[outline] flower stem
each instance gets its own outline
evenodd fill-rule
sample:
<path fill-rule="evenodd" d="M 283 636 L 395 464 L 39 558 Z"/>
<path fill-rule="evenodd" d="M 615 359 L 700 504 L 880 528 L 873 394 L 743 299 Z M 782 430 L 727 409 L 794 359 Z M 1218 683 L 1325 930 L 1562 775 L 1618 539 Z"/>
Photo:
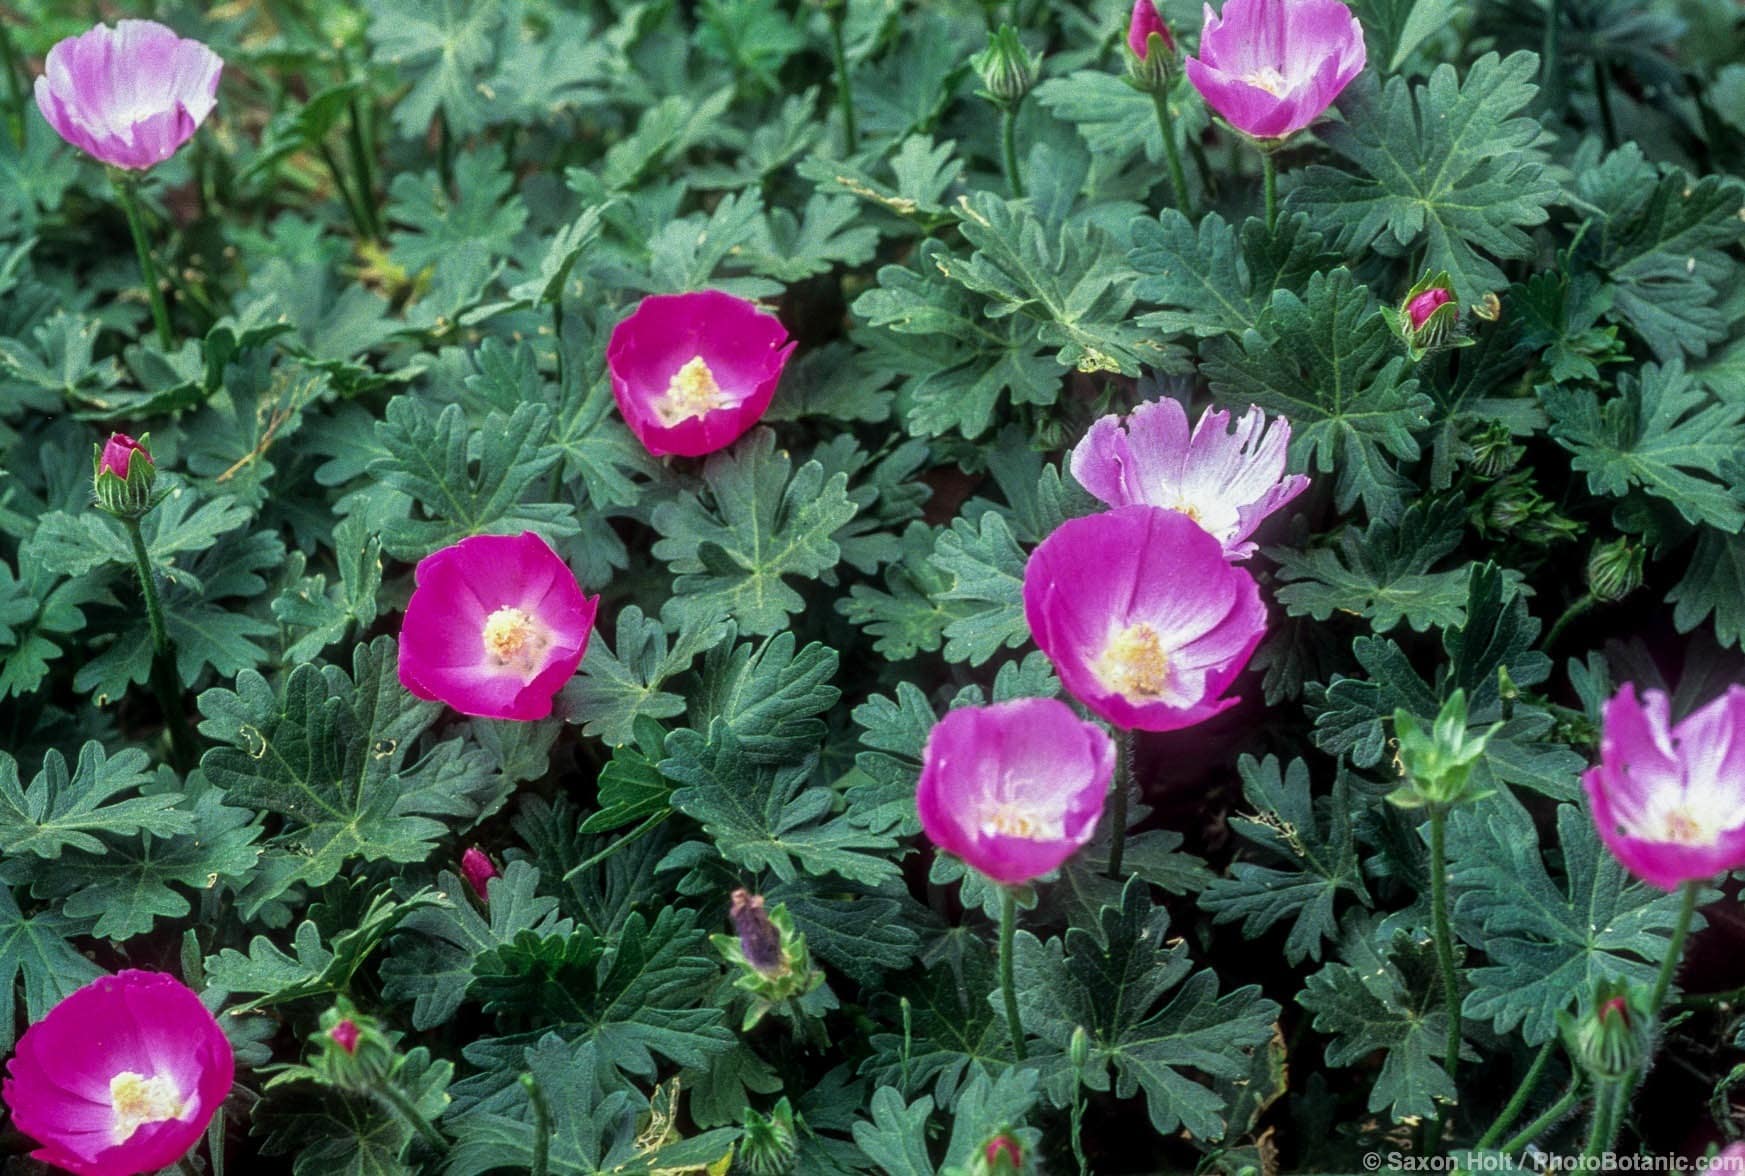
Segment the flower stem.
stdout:
<path fill-rule="evenodd" d="M 831 7 L 827 13 L 831 29 L 833 61 L 836 74 L 838 102 L 843 120 L 846 150 L 849 155 L 855 153 L 859 145 L 853 99 L 844 41 L 845 4 Z"/>
<path fill-rule="evenodd" d="M 1543 650 L 1548 651 L 1554 647 L 1557 639 L 1568 625 L 1591 609 L 1598 601 L 1592 592 L 1587 592 L 1566 608 L 1553 625 L 1541 646 Z"/>
<path fill-rule="evenodd" d="M 149 247 L 132 182 L 117 171 L 112 171 L 111 176 L 114 188 L 127 219 L 135 246 L 160 345 L 166 351 L 170 350 L 172 343 L 170 324 L 157 269 Z"/>
<path fill-rule="evenodd" d="M 7 74 L 8 119 L 15 142 L 22 149 L 25 144 L 25 97 L 23 92 L 16 50 L 5 21 L 0 18 L 0 64 Z"/>
<path fill-rule="evenodd" d="M 1027 1054 L 1024 1035 L 1015 990 L 1013 956 L 1016 910 L 1015 892 L 1009 887 L 1001 887 L 1000 963 L 1001 982 L 1007 1019 L 1016 1059 L 1020 1062 L 1025 1061 Z"/>
<path fill-rule="evenodd" d="M 549 1163 L 549 1148 L 551 1131 L 549 1106 L 543 1091 L 534 1075 L 530 1072 L 520 1075 L 520 1082 L 528 1096 L 534 1116 L 533 1127 L 534 1131 L 533 1152 L 529 1168 L 530 1176 L 547 1176 Z"/>
<path fill-rule="evenodd" d="M 1446 1013 L 1448 1019 L 1444 1066 L 1451 1085 L 1456 1081 L 1462 1036 L 1458 981 L 1454 958 L 1453 936 L 1448 912 L 1447 871 L 1445 840 L 1446 811 L 1444 805 L 1430 805 L 1430 843 L 1431 897 L 1436 951 Z M 1448 1120 L 1444 1116 L 1436 1130 L 1438 1139 Z"/>
<path fill-rule="evenodd" d="M 1122 877 L 1129 784 L 1133 774 L 1135 736 L 1132 730 L 1120 729 L 1116 733 L 1117 758 L 1113 784 L 1114 789 L 1110 807 L 1110 823 L 1111 841 L 1107 872 L 1109 878 L 1119 881 Z"/>
<path fill-rule="evenodd" d="M 1535 1058 L 1514 1094 L 1497 1119 L 1474 1146 L 1475 1150 L 1482 1151 L 1491 1147 L 1517 1118 L 1536 1087 L 1557 1045 L 1557 1039 L 1553 1037 L 1545 1043 Z"/>
<path fill-rule="evenodd" d="M 1014 198 L 1024 198 L 1025 192 L 1018 166 L 1015 136 L 1015 126 L 1018 106 L 1014 103 L 1005 108 L 1002 115 L 1002 139 L 1004 168 L 1009 188 Z"/>
<path fill-rule="evenodd" d="M 672 810 L 668 809 L 656 813 L 646 818 L 630 832 L 620 837 L 602 850 L 567 871 L 562 878 L 566 882 L 603 861 L 634 841 L 670 816 Z"/>
<path fill-rule="evenodd" d="M 1191 217 L 1192 211 L 1183 167 L 1174 131 L 1173 116 L 1170 111 L 1167 94 L 1160 88 L 1151 93 L 1163 140 L 1167 162 L 1178 208 L 1185 215 Z"/>
<path fill-rule="evenodd" d="M 1620 1113 L 1628 1091 L 1633 1083 L 1633 1079 L 1613 1079 L 1599 1083 L 1595 1092 L 1594 1107 L 1587 1144 L 1582 1154 L 1584 1158 L 1590 1157 L 1597 1158 L 1610 1150 L 1618 1132 Z"/>
<path fill-rule="evenodd" d="M 326 144 L 318 144 L 318 154 L 329 171 L 335 189 L 345 205 L 356 233 L 360 239 L 372 239 L 372 232 L 367 213 L 353 193 L 333 152 Z"/>
<path fill-rule="evenodd" d="M 1615 148 L 1618 143 L 1618 132 L 1613 112 L 1611 97 L 1611 89 L 1608 72 L 1603 62 L 1596 57 L 1592 65 L 1592 73 L 1602 130 L 1608 149 Z"/>
<path fill-rule="evenodd" d="M 449 1148 L 449 1142 L 417 1108 L 403 1090 L 390 1078 L 383 1078 L 376 1087 L 381 1098 L 424 1139 L 429 1146 L 438 1154 L 446 1153 Z"/>
<path fill-rule="evenodd" d="M 192 767 L 197 758 L 197 746 L 182 703 L 165 616 L 149 555 L 138 518 L 121 517 L 122 522 L 129 535 L 134 555 L 136 572 L 141 585 L 153 644 L 150 684 L 159 704 L 171 744 L 172 758 L 177 768 L 184 771 Z"/>
<path fill-rule="evenodd" d="M 1559 65 L 1559 48 L 1561 0 L 1547 0 L 1541 52 L 1541 91 L 1549 111 L 1555 115 L 1562 109 L 1562 78 Z"/>
<path fill-rule="evenodd" d="M 1277 227 L 1277 169 L 1276 160 L 1273 153 L 1269 151 L 1262 152 L 1266 223 L 1269 232 Z"/>
<path fill-rule="evenodd" d="M 1578 1100 L 1580 1093 L 1580 1082 L 1575 1082 L 1569 1087 L 1561 1098 L 1531 1123 L 1503 1144 L 1499 1150 L 1505 1153 L 1511 1153 L 1531 1143 L 1569 1112 Z"/>
<path fill-rule="evenodd" d="M 1649 1002 L 1649 1012 L 1651 1017 L 1658 1017 L 1663 1007 L 1680 960 L 1691 921 L 1694 915 L 1700 882 L 1691 881 L 1685 883 L 1682 889 L 1682 901 L 1679 916 Z"/>
<path fill-rule="evenodd" d="M 382 233 L 379 210 L 376 202 L 373 158 L 364 137 L 362 114 L 357 100 L 353 97 L 348 104 L 347 140 L 358 193 L 367 218 L 369 235 L 375 240 L 380 240 Z"/>

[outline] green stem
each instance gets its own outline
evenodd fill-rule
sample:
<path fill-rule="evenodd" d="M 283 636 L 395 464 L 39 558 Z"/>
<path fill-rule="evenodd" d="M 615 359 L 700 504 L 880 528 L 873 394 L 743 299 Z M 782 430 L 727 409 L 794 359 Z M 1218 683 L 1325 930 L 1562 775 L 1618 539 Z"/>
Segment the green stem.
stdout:
<path fill-rule="evenodd" d="M 1009 887 L 1001 887 L 1000 961 L 1001 982 L 1008 1025 L 1017 1061 L 1024 1062 L 1027 1056 L 1025 1041 L 1015 990 L 1013 963 L 1013 949 L 1016 918 L 1016 901 L 1014 891 Z"/>
<path fill-rule="evenodd" d="M 0 20 L 0 64 L 7 74 L 8 118 L 16 144 L 22 149 L 25 144 L 25 100 L 16 50 L 4 18 Z"/>
<path fill-rule="evenodd" d="M 844 125 L 846 152 L 852 156 L 858 149 L 858 138 L 853 99 L 844 41 L 845 4 L 830 8 L 828 16 L 831 29 L 833 58 L 837 82 L 838 101 Z"/>
<path fill-rule="evenodd" d="M 1560 112 L 1562 105 L 1562 78 L 1559 66 L 1559 48 L 1561 0 L 1546 0 L 1546 14 L 1543 32 L 1541 58 L 1541 88 L 1548 110 L 1554 115 Z"/>
<path fill-rule="evenodd" d="M 1185 175 L 1174 130 L 1173 116 L 1169 108 L 1167 92 L 1160 88 L 1151 93 L 1164 144 L 1167 162 L 1178 208 L 1184 215 L 1192 217 L 1192 210 Z"/>
<path fill-rule="evenodd" d="M 1548 651 L 1553 648 L 1558 638 L 1569 624 L 1587 612 L 1599 601 L 1590 590 L 1571 604 L 1556 621 L 1546 636 L 1541 648 Z"/>
<path fill-rule="evenodd" d="M 530 1176 L 547 1176 L 549 1163 L 550 1127 L 551 1118 L 549 1105 L 542 1089 L 532 1073 L 523 1073 L 520 1077 L 520 1082 L 528 1096 L 534 1116 L 533 1126 L 534 1130 L 533 1153 L 529 1167 Z"/>
<path fill-rule="evenodd" d="M 1277 168 L 1275 156 L 1271 151 L 1262 151 L 1266 222 L 1269 232 L 1277 226 Z"/>
<path fill-rule="evenodd" d="M 1505 1153 L 1511 1153 L 1530 1144 L 1559 1120 L 1564 1117 L 1579 1099 L 1580 1083 L 1572 1083 L 1561 1098 L 1525 1128 L 1503 1144 L 1499 1150 Z"/>
<path fill-rule="evenodd" d="M 148 621 L 152 635 L 154 654 L 161 657 L 168 654 L 171 648 L 164 614 L 149 555 L 143 536 L 141 525 L 137 518 L 123 518 L 122 521 L 129 534 L 146 607 Z"/>
<path fill-rule="evenodd" d="M 1445 845 L 1446 810 L 1439 804 L 1430 806 L 1430 844 L 1431 896 L 1436 951 L 1448 1024 L 1445 1046 L 1445 1067 L 1451 1086 L 1456 1081 L 1462 1037 L 1458 980 L 1455 966 L 1453 936 L 1448 911 L 1446 850 Z M 1439 1121 L 1444 1128 L 1448 1122 L 1446 1117 Z"/>
<path fill-rule="evenodd" d="M 137 204 L 132 182 L 117 171 L 111 171 L 112 182 L 127 219 L 134 242 L 160 345 L 166 352 L 172 348 L 172 338 L 169 319 L 156 265 L 153 259 Z"/>
<path fill-rule="evenodd" d="M 414 1129 L 437 1154 L 444 1154 L 449 1148 L 449 1142 L 417 1108 L 402 1090 L 390 1079 L 384 1078 L 377 1087 L 378 1095 Z"/>
<path fill-rule="evenodd" d="M 356 185 L 367 218 L 369 235 L 378 241 L 383 233 L 375 195 L 376 190 L 373 158 L 364 137 L 362 115 L 355 96 L 348 103 L 347 139 Z"/>
<path fill-rule="evenodd" d="M 1109 814 L 1111 841 L 1107 872 L 1109 878 L 1121 881 L 1127 820 L 1128 793 L 1133 771 L 1135 736 L 1131 730 L 1121 729 L 1116 732 L 1117 758 Z"/>
<path fill-rule="evenodd" d="M 1694 915 L 1700 883 L 1692 881 L 1685 883 L 1682 889 L 1682 901 L 1679 915 L 1649 1002 L 1649 1015 L 1657 1018 L 1663 1007 L 1682 954 L 1689 927 Z"/>
<path fill-rule="evenodd" d="M 1611 1150 L 1618 1131 L 1621 1106 L 1631 1085 L 1631 1081 L 1614 1079 L 1600 1083 L 1595 1093 L 1594 1108 L 1587 1145 L 1582 1153 L 1584 1158 L 1596 1158 Z"/>
<path fill-rule="evenodd" d="M 665 820 L 672 813 L 669 809 L 653 814 L 646 818 L 629 833 L 617 839 L 605 848 L 566 872 L 562 878 L 566 882 L 608 858 Z"/>
<path fill-rule="evenodd" d="M 1614 117 L 1611 98 L 1611 90 L 1608 72 L 1602 62 L 1596 58 L 1592 66 L 1593 81 L 1595 89 L 1602 130 L 1609 150 L 1618 145 L 1618 133 Z"/>
<path fill-rule="evenodd" d="M 165 615 L 149 555 L 138 518 L 121 517 L 129 536 L 134 555 L 136 573 L 141 585 L 153 646 L 150 685 L 159 705 L 171 743 L 172 759 L 179 770 L 187 771 L 197 761 L 197 745 L 182 702 Z"/>
<path fill-rule="evenodd" d="M 1473 1147 L 1480 1151 L 1491 1147 L 1517 1118 L 1534 1091 L 1557 1045 L 1557 1040 L 1554 1036 L 1544 1044 L 1510 1100 L 1497 1119 Z"/>
<path fill-rule="evenodd" d="M 450 126 L 445 112 L 439 110 L 437 116 L 439 173 L 445 193 L 453 194 L 453 140 Z"/>
<path fill-rule="evenodd" d="M 335 188 L 346 208 L 356 234 L 362 239 L 370 239 L 372 234 L 368 215 L 348 184 L 336 156 L 324 142 L 318 145 L 318 154 L 329 172 Z"/>
<path fill-rule="evenodd" d="M 1024 198 L 1025 192 L 1018 166 L 1015 136 L 1015 125 L 1017 113 L 1017 104 L 1013 103 L 1004 109 L 1002 117 L 1002 134 L 1003 160 L 1008 186 L 1014 198 Z"/>

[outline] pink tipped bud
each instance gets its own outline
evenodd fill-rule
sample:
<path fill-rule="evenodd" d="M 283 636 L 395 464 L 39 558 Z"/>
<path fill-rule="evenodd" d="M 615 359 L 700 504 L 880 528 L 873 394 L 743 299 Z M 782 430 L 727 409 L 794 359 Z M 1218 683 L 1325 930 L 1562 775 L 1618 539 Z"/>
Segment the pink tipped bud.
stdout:
<path fill-rule="evenodd" d="M 149 465 L 153 463 L 149 452 L 131 436 L 118 432 L 112 434 L 103 448 L 99 469 L 125 481 L 128 476 L 132 457 L 136 452 Z"/>
<path fill-rule="evenodd" d="M 1166 24 L 1157 10 L 1154 0 L 1135 0 L 1131 14 L 1127 40 L 1128 47 L 1137 58 L 1145 60 L 1148 54 L 1149 37 L 1155 33 L 1160 37 L 1165 48 L 1174 51 L 1174 41 Z"/>
<path fill-rule="evenodd" d="M 355 1054 L 360 1034 L 357 1024 L 348 1017 L 334 1025 L 328 1032 L 329 1038 L 347 1054 Z"/>
<path fill-rule="evenodd" d="M 1009 1134 L 1001 1133 L 988 1140 L 984 1146 L 984 1160 L 988 1171 L 992 1173 L 1015 1173 L 1022 1170 L 1023 1162 L 1023 1153 L 1018 1141 Z"/>
<path fill-rule="evenodd" d="M 1452 294 L 1447 288 L 1433 287 L 1423 291 L 1409 300 L 1406 309 L 1413 330 L 1422 330 L 1432 315 L 1440 308 L 1452 300 Z"/>
<path fill-rule="evenodd" d="M 464 877 L 481 901 L 488 901 L 488 882 L 492 879 L 500 876 L 500 872 L 488 856 L 478 848 L 472 847 L 464 852 L 461 861 L 461 870 Z"/>
<path fill-rule="evenodd" d="M 730 900 L 729 916 L 738 938 L 741 952 L 752 967 L 768 976 L 783 970 L 784 964 L 780 934 L 765 911 L 765 899 L 742 888 L 734 891 Z"/>
<path fill-rule="evenodd" d="M 1600 1005 L 1596 1013 L 1596 1019 L 1602 1023 L 1615 1014 L 1620 1018 L 1625 1028 L 1629 1028 L 1632 1024 L 1627 1001 L 1624 996 L 1619 995 L 1607 1000 Z"/>

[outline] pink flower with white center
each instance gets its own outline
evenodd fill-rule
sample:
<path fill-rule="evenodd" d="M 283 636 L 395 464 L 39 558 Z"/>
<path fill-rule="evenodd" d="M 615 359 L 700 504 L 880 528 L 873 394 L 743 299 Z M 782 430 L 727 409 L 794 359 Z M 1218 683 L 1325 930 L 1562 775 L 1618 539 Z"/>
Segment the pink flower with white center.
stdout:
<path fill-rule="evenodd" d="M 1226 560 L 1218 540 L 1184 514 L 1145 505 L 1133 505 L 1065 522 L 1038 546 L 1027 562 L 1023 590 L 1026 617 L 1035 641 L 1052 662 L 1066 688 L 1093 712 L 1123 729 L 1166 731 L 1192 726 L 1234 705 L 1239 699 L 1225 696 L 1265 633 L 1266 613 L 1253 577 Z"/>
<path fill-rule="evenodd" d="M 113 27 L 99 24 L 83 34 L 60 41 L 47 54 L 43 73 L 35 82 L 35 99 L 44 118 L 63 139 L 109 166 L 131 170 L 145 170 L 171 157 L 214 110 L 223 61 L 201 42 L 182 38 L 162 24 L 145 20 L 121 20 Z"/>
<path fill-rule="evenodd" d="M 1221 542 L 1228 559 L 1246 559 L 1257 547 L 1247 539 L 1265 518 L 1298 496 L 1310 484 L 1307 476 L 1286 474 L 1290 425 L 1282 416 L 1269 423 L 1261 409 L 1252 407 L 1232 425 L 1228 412 L 1207 410 L 1190 433 L 1184 406 L 1166 397 L 1136 407 L 1124 422 L 1113 414 L 1096 421 L 1069 457 L 1072 474 L 1092 495 L 1111 507 L 1143 503 L 1186 514 Z"/>
<path fill-rule="evenodd" d="M 231 1089 L 234 1073 L 233 1048 L 197 994 L 165 973 L 131 970 L 98 979 L 69 995 L 24 1034 L 8 1067 L 2 1094 L 17 1128 L 40 1144 L 33 1157 L 79 1176 L 123 1176 L 156 1171 L 174 1164 L 194 1147 Z"/>
<path fill-rule="evenodd" d="M 470 716 L 528 721 L 549 716 L 554 696 L 575 673 L 589 640 L 600 598 L 586 598 L 569 566 L 537 535 L 525 531 L 518 536 L 484 535 L 471 537 L 429 555 L 415 569 L 416 586 L 401 626 L 398 671 L 402 685 L 419 698 L 439 700 Z"/>
<path fill-rule="evenodd" d="M 1318 119 L 1365 66 L 1366 50 L 1361 25 L 1345 5 L 1335 0 L 1228 0 L 1220 17 L 1207 5 L 1197 57 L 1186 58 L 1187 77 L 1212 109 L 1237 130 L 1256 139 L 1281 139 L 1306 127 Z"/>
<path fill-rule="evenodd" d="M 1159 13 L 1154 0 L 1134 0 L 1130 18 L 1127 40 L 1130 51 L 1142 61 L 1147 58 L 1149 37 L 1156 33 L 1161 39 L 1164 48 L 1173 51 L 1174 41 L 1166 23 Z"/>
<path fill-rule="evenodd" d="M 1055 870 L 1091 839 L 1113 776 L 1115 761 L 1114 743 L 1102 728 L 1079 718 L 1066 704 L 1054 699 L 1027 698 L 981 707 L 962 707 L 948 712 L 930 732 L 917 789 L 917 809 L 924 831 L 933 844 L 999 884 L 1019 885 Z"/>
<path fill-rule="evenodd" d="M 1745 865 L 1745 687 L 1735 686 L 1674 726 L 1670 721 L 1669 701 L 1663 692 L 1649 690 L 1639 702 L 1634 685 L 1626 684 L 1604 709 L 1600 762 L 1582 776 L 1598 833 L 1612 853 L 1633 875 L 1670 892 L 1686 881 L 1703 881 Z"/>
<path fill-rule="evenodd" d="M 135 439 L 123 433 L 112 433 L 103 448 L 100 461 L 100 470 L 123 480 L 127 479 L 132 458 L 136 454 L 149 465 L 153 463 L 150 453 Z"/>
<path fill-rule="evenodd" d="M 1423 291 L 1410 299 L 1406 306 L 1406 312 L 1412 328 L 1416 330 L 1422 330 L 1433 314 L 1444 305 L 1452 301 L 1453 295 L 1447 288 L 1433 287 Z"/>
<path fill-rule="evenodd" d="M 716 290 L 648 297 L 613 330 L 606 353 L 614 395 L 626 423 L 652 455 L 700 456 L 722 449 L 747 432 L 767 410 L 793 346 L 779 320 L 752 302 Z"/>

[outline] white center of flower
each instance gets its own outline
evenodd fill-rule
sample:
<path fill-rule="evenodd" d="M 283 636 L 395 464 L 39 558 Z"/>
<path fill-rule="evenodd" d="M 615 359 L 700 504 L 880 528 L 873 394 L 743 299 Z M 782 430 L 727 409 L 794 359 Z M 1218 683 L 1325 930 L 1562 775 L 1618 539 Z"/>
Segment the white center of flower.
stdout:
<path fill-rule="evenodd" d="M 1003 836 L 1034 840 L 1055 840 L 1064 836 L 1062 813 L 1041 811 L 1035 807 L 1015 800 L 992 799 L 981 812 L 979 822 L 980 832 L 985 836 Z"/>
<path fill-rule="evenodd" d="M 482 639 L 486 654 L 500 666 L 511 667 L 528 674 L 535 672 L 543 662 L 543 654 L 550 642 L 544 628 L 528 612 L 512 607 L 502 607 L 490 614 L 483 628 Z"/>
<path fill-rule="evenodd" d="M 1289 87 L 1289 83 L 1279 70 L 1270 66 L 1264 66 L 1244 76 L 1242 80 L 1277 97 L 1282 96 Z"/>
<path fill-rule="evenodd" d="M 1240 510 L 1223 498 L 1205 498 L 1194 500 L 1181 493 L 1172 500 L 1157 502 L 1164 508 L 1186 515 L 1208 533 L 1223 542 L 1227 542 L 1233 538 L 1241 527 Z"/>
<path fill-rule="evenodd" d="M 701 418 L 709 412 L 725 406 L 727 401 L 710 367 L 701 356 L 694 356 L 672 376 L 665 394 L 652 401 L 652 407 L 663 426 L 671 427 L 686 420 Z"/>
<path fill-rule="evenodd" d="M 160 1075 L 147 1077 L 133 1071 L 123 1071 L 113 1076 L 110 1083 L 110 1093 L 114 1115 L 112 1139 L 115 1144 L 125 1143 L 141 1126 L 180 1118 L 186 1111 L 186 1105 L 180 1093 L 170 1078 Z"/>
<path fill-rule="evenodd" d="M 1664 814 L 1660 840 L 1683 845 L 1695 846 L 1712 845 L 1715 839 L 1712 830 L 1706 828 L 1696 815 L 1686 806 L 1678 805 Z"/>
<path fill-rule="evenodd" d="M 1168 684 L 1170 659 L 1155 628 L 1143 621 L 1131 625 L 1116 634 L 1093 666 L 1098 678 L 1110 689 L 1132 700 L 1149 701 L 1162 697 Z"/>

